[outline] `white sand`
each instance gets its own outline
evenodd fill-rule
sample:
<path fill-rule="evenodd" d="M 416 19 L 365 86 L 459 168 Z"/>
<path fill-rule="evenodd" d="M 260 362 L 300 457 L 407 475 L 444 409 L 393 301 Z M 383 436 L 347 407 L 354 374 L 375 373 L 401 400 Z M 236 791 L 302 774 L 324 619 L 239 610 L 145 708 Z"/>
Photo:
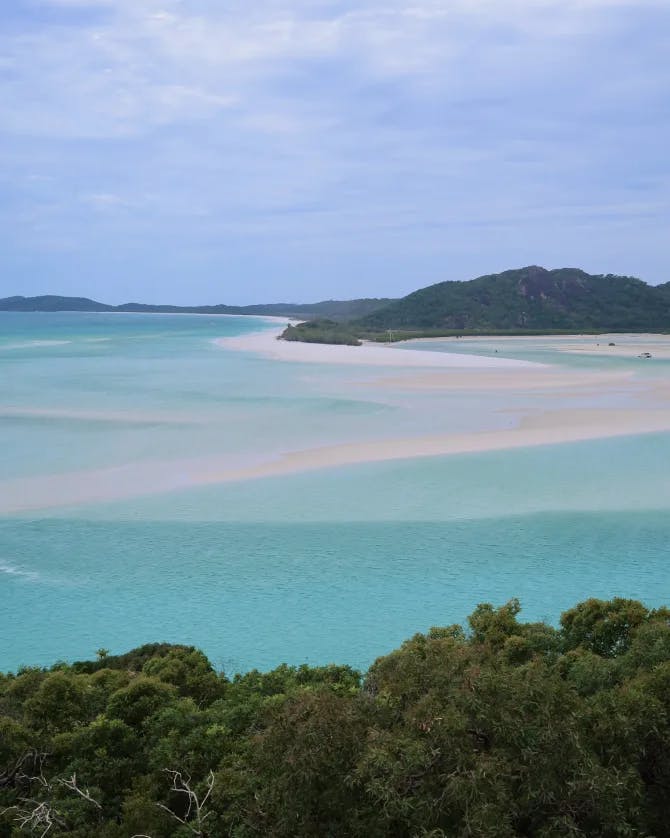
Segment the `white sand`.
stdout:
<path fill-rule="evenodd" d="M 545 349 L 573 354 L 630 358 L 636 358 L 644 352 L 649 352 L 653 358 L 670 360 L 670 335 L 628 333 L 630 334 L 603 334 L 594 336 L 576 335 L 542 336 L 489 336 L 458 338 L 446 337 L 417 339 L 416 342 L 429 344 L 433 342 L 447 342 L 465 347 L 479 343 L 489 345 L 497 343 L 531 342 Z"/>
<path fill-rule="evenodd" d="M 450 434 L 382 441 L 344 444 L 288 454 L 273 462 L 223 475 L 224 481 L 279 475 L 299 471 L 369 462 L 503 450 L 657 432 L 670 431 L 670 412 L 664 409 L 622 410 L 568 410 L 548 411 L 522 419 L 518 425 L 507 430 L 459 434 Z"/>
<path fill-rule="evenodd" d="M 215 454 L 205 459 L 132 463 L 117 467 L 0 481 L 0 514 L 14 514 L 38 509 L 61 508 L 126 499 L 207 485 L 283 475 L 296 472 L 363 463 L 519 448 L 658 432 L 670 432 L 670 389 L 658 378 L 644 382 L 626 372 L 568 371 L 538 364 L 494 358 L 405 350 L 384 346 L 338 347 L 276 341 L 276 329 L 219 342 L 227 348 L 254 352 L 288 361 L 355 364 L 384 367 L 438 367 L 442 370 L 414 373 L 389 370 L 391 376 L 377 380 L 377 386 L 455 391 L 460 389 L 507 390 L 527 394 L 530 398 L 546 389 L 553 390 L 561 399 L 574 392 L 582 399 L 621 394 L 620 406 L 534 410 L 532 400 L 509 416 L 509 428 L 355 442 L 275 452 L 258 450 L 253 456 Z"/>
<path fill-rule="evenodd" d="M 593 342 L 589 341 L 576 345 L 561 347 L 562 351 L 574 354 L 583 354 L 624 358 L 638 358 L 643 353 L 648 352 L 655 359 L 666 360 L 670 359 L 670 336 L 664 340 L 655 339 L 639 340 L 623 339 L 619 336 L 613 336 L 611 340 L 606 342 L 599 341 Z M 614 342 L 615 346 L 610 346 L 610 342 Z"/>
<path fill-rule="evenodd" d="M 397 390 L 449 392 L 468 391 L 506 391 L 539 393 L 556 391 L 578 393 L 585 391 L 610 392 L 629 392 L 643 386 L 634 382 L 634 374 L 628 371 L 610 372 L 588 372 L 537 365 L 535 369 L 521 368 L 494 370 L 487 368 L 464 371 L 458 369 L 435 372 L 389 375 L 363 382 L 358 382 L 358 386 Z"/>
<path fill-rule="evenodd" d="M 135 463 L 119 467 L 40 477 L 19 478 L 0 482 L 0 514 L 10 515 L 38 509 L 61 508 L 101 502 L 106 502 L 208 485 L 270 477 L 305 471 L 364 463 L 511 449 L 658 432 L 670 432 L 670 412 L 665 404 L 658 408 L 624 409 L 558 410 L 540 412 L 513 423 L 509 429 L 471 433 L 456 433 L 399 439 L 348 443 L 290 452 L 243 466 L 233 465 L 224 457 L 153 463 Z"/>
<path fill-rule="evenodd" d="M 391 345 L 365 343 L 361 346 L 338 346 L 285 341 L 276 339 L 283 329 L 272 329 L 266 331 L 247 334 L 237 337 L 216 339 L 215 343 L 223 348 L 254 353 L 276 360 L 306 363 L 378 366 L 462 368 L 475 369 L 507 369 L 542 368 L 542 364 L 524 361 L 462 354 L 400 349 Z"/>

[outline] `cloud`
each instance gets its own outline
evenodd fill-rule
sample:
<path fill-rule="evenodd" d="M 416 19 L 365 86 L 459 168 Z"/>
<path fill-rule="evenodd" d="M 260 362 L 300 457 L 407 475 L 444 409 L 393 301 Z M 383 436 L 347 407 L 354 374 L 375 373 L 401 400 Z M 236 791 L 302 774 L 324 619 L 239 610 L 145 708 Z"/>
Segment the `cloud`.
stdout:
<path fill-rule="evenodd" d="M 287 255 L 291 276 L 307 275 L 313 267 L 295 263 L 294 253 L 311 249 L 325 261 L 358 260 L 366 247 L 380 272 L 396 253 L 431 254 L 433 277 L 441 279 L 449 250 L 471 253 L 460 277 L 475 271 L 481 249 L 498 252 L 502 228 L 525 256 L 530 227 L 537 242 L 536 262 L 555 251 L 552 236 L 560 229 L 568 263 L 570 247 L 581 248 L 584 225 L 600 225 L 599 241 L 628 214 L 638 224 L 658 225 L 668 214 L 668 181 L 665 172 L 670 71 L 666 58 L 670 11 L 665 0 L 399 0 L 347 2 L 343 0 L 268 0 L 261 4 L 228 0 L 21 0 L 22 11 L 0 33 L 0 177 L 5 185 L 0 214 L 10 247 L 39 249 L 41 241 L 82 240 L 82 252 L 113 240 L 121 254 L 137 239 L 144 241 L 144 258 L 161 264 L 178 242 L 190 252 L 206 247 L 214 262 L 232 249 Z M 463 238 L 452 231 L 466 227 L 481 231 Z M 85 222 L 86 238 L 76 235 Z"/>
<path fill-rule="evenodd" d="M 363 3 L 351 8 L 307 2 L 231 3 L 186 3 L 175 0 L 47 0 L 52 7 L 106 8 L 110 15 L 98 25 L 40 27 L 38 18 L 28 19 L 23 30 L 5 37 L 2 50 L 9 68 L 2 111 L 3 123 L 13 133 L 74 137 L 114 137 L 151 131 L 157 126 L 210 118 L 223 109 L 239 107 L 230 117 L 251 124 L 296 122 L 277 79 L 308 75 L 315 64 L 340 66 L 355 86 L 385 83 L 405 84 L 419 96 L 467 97 L 479 89 L 502 89 L 512 84 L 532 85 L 531 71 L 537 85 L 553 72 L 570 72 L 568 58 L 590 47 L 585 39 L 617 26 L 615 12 L 632 8 L 623 0 L 516 0 L 503 4 L 493 0 L 470 0 Z M 321 109 L 316 88 L 307 95 L 302 87 L 303 103 Z M 638 0 L 635 9 L 661 7 L 655 0 Z M 274 100 L 282 103 L 283 118 L 270 114 Z"/>

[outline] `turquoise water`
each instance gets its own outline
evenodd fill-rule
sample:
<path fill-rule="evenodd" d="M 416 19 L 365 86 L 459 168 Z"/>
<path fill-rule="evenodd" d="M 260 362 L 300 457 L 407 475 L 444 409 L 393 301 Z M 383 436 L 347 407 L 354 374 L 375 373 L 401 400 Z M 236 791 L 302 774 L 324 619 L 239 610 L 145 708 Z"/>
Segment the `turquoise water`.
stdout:
<path fill-rule="evenodd" d="M 445 340 L 433 339 L 430 343 L 431 351 L 474 354 L 489 357 L 500 354 L 508 358 L 553 364 L 560 360 L 561 365 L 568 368 L 615 371 L 620 370 L 633 370 L 637 373 L 667 376 L 670 371 L 670 360 L 663 358 L 653 358 L 653 365 L 642 359 L 635 358 L 636 352 L 641 352 L 646 346 L 636 350 L 637 344 L 650 339 L 645 336 L 628 335 L 592 336 L 593 335 L 539 337 L 534 339 L 506 337 L 501 339 L 472 337 Z M 601 350 L 611 341 L 620 346 L 630 346 L 633 350 L 633 359 L 626 359 L 616 355 L 609 356 Z M 398 348 L 413 350 L 426 348 L 426 341 L 408 341 L 397 344 Z M 595 354 L 583 351 L 588 344 L 594 348 Z M 566 350 L 557 355 L 555 345 L 561 346 Z"/>
<path fill-rule="evenodd" d="M 0 670 L 90 656 L 101 646 L 116 652 L 153 640 L 195 643 L 228 672 L 292 662 L 348 662 L 363 667 L 416 631 L 463 620 L 478 602 L 521 598 L 526 617 L 555 621 L 563 609 L 588 596 L 634 596 L 654 605 L 670 602 L 667 564 L 670 541 L 670 435 L 656 434 L 584 443 L 352 466 L 228 484 L 134 493 L 129 489 L 104 503 L 58 504 L 0 516 Z M 185 470 L 216 455 L 241 464 L 313 445 L 476 426 L 485 417 L 496 426 L 525 405 L 521 394 L 414 395 L 369 386 L 380 370 L 282 363 L 219 348 L 212 340 L 270 326 L 259 319 L 120 315 L 0 315 L 0 429 L 2 444 L 0 487 L 37 487 L 42 479 L 72 480 L 81 471 L 103 477 L 110 470 L 183 461 Z M 557 397 L 533 395 L 533 405 L 553 405 Z"/>
<path fill-rule="evenodd" d="M 250 524 L 182 522 L 99 522 L 74 519 L 0 523 L 0 537 L 11 560 L 12 575 L 4 575 L 0 651 L 3 667 L 91 655 L 101 646 L 119 651 L 153 639 L 193 643 L 203 648 L 214 662 L 230 672 L 287 663 L 345 661 L 362 667 L 417 631 L 462 620 L 481 600 L 501 603 L 514 596 L 522 598 L 525 616 L 555 620 L 559 612 L 587 595 L 632 595 L 655 605 L 668 601 L 667 560 L 670 526 L 666 512 L 541 514 L 472 521 Z"/>

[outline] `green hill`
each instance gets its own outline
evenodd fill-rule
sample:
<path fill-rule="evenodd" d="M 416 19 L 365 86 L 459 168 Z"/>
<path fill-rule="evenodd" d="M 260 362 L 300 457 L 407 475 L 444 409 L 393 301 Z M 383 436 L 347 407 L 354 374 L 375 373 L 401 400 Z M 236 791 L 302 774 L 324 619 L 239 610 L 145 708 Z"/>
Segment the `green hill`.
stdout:
<path fill-rule="evenodd" d="M 657 294 L 666 304 L 670 305 L 670 282 L 657 286 L 656 285 L 656 290 Z"/>
<path fill-rule="evenodd" d="M 0 299 L 0 311 L 28 312 L 87 311 L 95 312 L 102 311 L 113 311 L 114 307 L 84 297 L 66 297 L 54 295 L 43 295 L 34 297 L 16 296 Z"/>
<path fill-rule="evenodd" d="M 222 314 L 290 317 L 299 318 L 327 318 L 333 320 L 343 320 L 363 317 L 392 302 L 394 300 L 369 298 L 343 301 L 329 300 L 311 304 L 277 303 L 242 306 L 231 306 L 223 304 L 206 306 L 186 306 L 146 304 L 129 302 L 115 307 L 86 298 L 46 295 L 33 297 L 16 296 L 0 299 L 0 311 L 31 312 L 41 311 L 45 312 L 66 311 L 100 312 L 164 313 Z"/>
<path fill-rule="evenodd" d="M 514 331 L 670 331 L 670 284 L 653 288 L 637 278 L 611 275 L 590 275 L 581 270 L 569 268 L 550 270 L 535 266 L 531 266 L 462 282 L 447 281 L 421 289 L 356 321 L 356 327 L 362 331 L 403 330 L 452 330 L 478 332 L 507 330 Z"/>

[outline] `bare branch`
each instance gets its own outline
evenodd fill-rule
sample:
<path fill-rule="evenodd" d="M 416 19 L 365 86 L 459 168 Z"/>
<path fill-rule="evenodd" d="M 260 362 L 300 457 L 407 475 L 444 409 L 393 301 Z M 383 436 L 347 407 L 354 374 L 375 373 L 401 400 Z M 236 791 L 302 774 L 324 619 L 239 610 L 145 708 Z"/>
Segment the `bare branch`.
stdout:
<path fill-rule="evenodd" d="M 32 779 L 25 772 L 26 765 L 32 761 L 32 769 L 38 768 L 41 774 L 43 765 L 49 754 L 32 749 L 25 752 L 14 762 L 13 766 L 4 770 L 0 775 L 0 788 L 10 786 L 15 786 L 19 781 Z"/>
<path fill-rule="evenodd" d="M 37 801 L 32 799 L 24 798 L 20 801 L 24 806 L 13 806 L 4 810 L 2 814 L 12 810 L 16 812 L 14 819 L 20 829 L 30 829 L 31 832 L 40 831 L 40 838 L 44 838 L 54 826 L 65 827 L 65 822 L 47 801 Z"/>
<path fill-rule="evenodd" d="M 102 807 L 100 803 L 90 796 L 88 789 L 83 790 L 78 787 L 76 779 L 76 773 L 73 773 L 72 777 L 68 780 L 60 779 L 60 778 L 56 780 L 57 783 L 73 791 L 87 801 L 94 805 L 101 811 Z"/>
<path fill-rule="evenodd" d="M 206 791 L 203 797 L 199 798 L 197 794 L 191 787 L 191 775 L 185 775 L 181 772 L 169 769 L 163 770 L 172 780 L 172 791 L 187 796 L 187 808 L 183 818 L 162 803 L 156 805 L 169 814 L 180 823 L 186 826 L 193 834 L 202 838 L 205 834 L 203 830 L 204 822 L 211 816 L 212 812 L 205 812 L 205 807 L 214 787 L 215 781 L 214 771 L 209 771 L 206 782 Z"/>
<path fill-rule="evenodd" d="M 3 810 L 2 814 L 12 811 L 16 812 L 14 819 L 20 830 L 28 829 L 32 832 L 40 832 L 40 838 L 44 838 L 55 827 L 66 829 L 67 823 L 55 807 L 53 799 L 55 785 L 60 785 L 77 794 L 101 811 L 102 807 L 90 794 L 88 789 L 82 790 L 77 784 L 76 773 L 69 779 L 57 778 L 50 780 L 45 777 L 44 767 L 48 754 L 30 750 L 20 758 L 12 769 L 6 776 L 11 776 L 13 784 L 21 783 L 29 785 L 37 784 L 46 799 L 41 800 L 31 797 L 19 797 L 19 804 Z M 23 772 L 23 768 L 29 760 L 32 760 L 32 768 L 39 772 L 33 776 Z"/>

